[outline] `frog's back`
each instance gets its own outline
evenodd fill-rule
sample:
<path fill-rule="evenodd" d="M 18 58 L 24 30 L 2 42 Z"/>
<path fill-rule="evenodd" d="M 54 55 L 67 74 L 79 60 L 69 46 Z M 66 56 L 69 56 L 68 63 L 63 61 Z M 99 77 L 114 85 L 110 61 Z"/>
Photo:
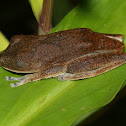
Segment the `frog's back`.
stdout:
<path fill-rule="evenodd" d="M 76 57 L 82 53 L 84 54 L 84 46 L 85 46 L 89 47 L 90 45 L 86 44 L 86 39 L 84 45 L 83 40 L 79 40 L 82 35 L 79 29 L 76 29 L 76 32 L 71 30 L 67 31 L 67 33 L 64 31 L 59 32 L 50 34 L 50 35 L 37 36 L 31 35 L 21 35 L 12 37 L 11 42 L 7 49 L 1 54 L 0 63 L 1 66 L 7 69 L 17 72 L 29 73 L 34 72 L 40 71 L 39 70 L 57 63 L 61 63 L 66 62 L 70 60 L 74 57 Z"/>

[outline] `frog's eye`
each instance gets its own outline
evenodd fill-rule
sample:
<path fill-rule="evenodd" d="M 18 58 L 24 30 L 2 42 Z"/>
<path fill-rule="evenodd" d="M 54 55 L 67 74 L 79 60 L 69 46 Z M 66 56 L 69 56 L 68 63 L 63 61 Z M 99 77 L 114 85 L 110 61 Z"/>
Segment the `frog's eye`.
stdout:
<path fill-rule="evenodd" d="M 16 35 L 12 37 L 10 41 L 11 45 L 11 47 L 20 42 L 24 41 L 24 39 L 26 39 L 25 35 Z"/>

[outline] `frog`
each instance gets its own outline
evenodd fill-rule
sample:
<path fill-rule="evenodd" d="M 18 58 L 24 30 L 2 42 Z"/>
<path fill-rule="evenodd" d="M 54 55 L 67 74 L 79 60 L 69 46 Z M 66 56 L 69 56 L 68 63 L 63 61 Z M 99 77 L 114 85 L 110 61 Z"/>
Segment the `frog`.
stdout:
<path fill-rule="evenodd" d="M 25 83 L 51 78 L 56 78 L 60 81 L 64 81 L 79 80 L 94 77 L 109 71 L 118 67 L 125 63 L 126 63 L 126 55 L 124 52 L 124 42 L 123 44 L 124 36 L 121 34 L 110 34 L 95 32 L 88 28 L 76 28 L 71 30 L 59 31 L 57 32 L 39 36 L 33 35 L 15 35 L 11 38 L 10 43 L 6 50 L 0 54 L 0 66 L 7 70 L 17 73 L 21 73 L 26 75 L 19 77 L 10 77 L 6 76 L 5 79 L 8 81 L 18 81 L 10 84 L 12 88 L 22 85 L 27 84 Z"/>

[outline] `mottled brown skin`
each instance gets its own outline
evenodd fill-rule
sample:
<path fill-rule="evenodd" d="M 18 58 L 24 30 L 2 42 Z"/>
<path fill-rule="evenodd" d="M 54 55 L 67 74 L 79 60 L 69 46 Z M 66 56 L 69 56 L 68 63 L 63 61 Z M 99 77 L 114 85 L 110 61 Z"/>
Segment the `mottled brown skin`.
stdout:
<path fill-rule="evenodd" d="M 123 35 L 115 34 L 108 34 L 98 33 L 86 28 L 80 28 L 76 29 L 58 32 L 47 35 L 40 36 L 28 35 L 19 35 L 12 37 L 11 42 L 7 49 L 2 53 L 0 55 L 0 65 L 4 68 L 14 72 L 23 73 L 31 73 L 21 78 L 17 78 L 9 77 L 5 78 L 8 80 L 16 80 L 21 81 L 10 85 L 14 87 L 25 84 L 27 82 L 39 80 L 45 78 L 56 77 L 60 80 L 73 80 L 86 78 L 93 77 L 113 69 L 125 63 L 126 61 L 126 54 L 123 53 L 124 49 L 123 39 L 124 37 Z"/>

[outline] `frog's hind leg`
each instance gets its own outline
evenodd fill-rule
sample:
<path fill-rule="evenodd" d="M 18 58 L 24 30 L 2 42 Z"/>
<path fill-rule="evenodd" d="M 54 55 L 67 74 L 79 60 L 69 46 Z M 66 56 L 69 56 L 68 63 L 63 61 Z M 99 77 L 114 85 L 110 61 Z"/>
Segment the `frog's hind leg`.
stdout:
<path fill-rule="evenodd" d="M 57 77 L 57 79 L 61 81 L 66 80 L 76 80 L 81 79 L 94 77 L 96 76 L 104 73 L 118 67 L 123 64 L 126 63 L 126 54 L 122 55 L 123 56 L 115 55 L 117 56 L 113 55 L 109 55 L 107 58 L 107 54 L 102 55 L 102 54 L 99 54 L 99 55 L 100 61 L 97 56 L 95 58 L 95 54 L 93 57 L 92 55 L 93 60 L 90 60 L 83 62 L 80 61 L 83 60 L 84 60 L 84 57 L 75 61 L 74 61 L 68 65 L 68 69 L 67 72 Z M 86 57 L 86 58 L 90 59 L 89 58 L 89 57 Z M 87 63 L 88 61 L 88 65 Z M 100 56 L 101 55 L 101 58 Z M 74 62 L 76 63 L 73 63 Z"/>
<path fill-rule="evenodd" d="M 73 74 L 69 73 L 65 73 L 57 77 L 57 78 L 59 81 L 70 80 L 75 80 L 89 78 L 97 76 L 111 70 L 114 69 L 114 65 L 112 64 L 110 65 L 102 66 L 102 67 L 92 70 L 84 72 L 76 73 Z M 119 65 L 115 67 L 121 66 Z M 108 69 L 109 67 L 109 70 Z"/>
<path fill-rule="evenodd" d="M 8 81 L 20 81 L 18 82 L 9 84 L 12 86 L 10 87 L 16 87 L 27 83 L 28 82 L 36 81 L 39 80 L 47 78 L 55 77 L 60 75 L 64 73 L 65 71 L 65 67 L 61 66 L 53 66 L 52 68 L 48 68 L 48 69 L 35 73 L 31 74 L 28 74 L 24 76 L 16 78 L 14 77 L 6 77 L 5 79 Z"/>

